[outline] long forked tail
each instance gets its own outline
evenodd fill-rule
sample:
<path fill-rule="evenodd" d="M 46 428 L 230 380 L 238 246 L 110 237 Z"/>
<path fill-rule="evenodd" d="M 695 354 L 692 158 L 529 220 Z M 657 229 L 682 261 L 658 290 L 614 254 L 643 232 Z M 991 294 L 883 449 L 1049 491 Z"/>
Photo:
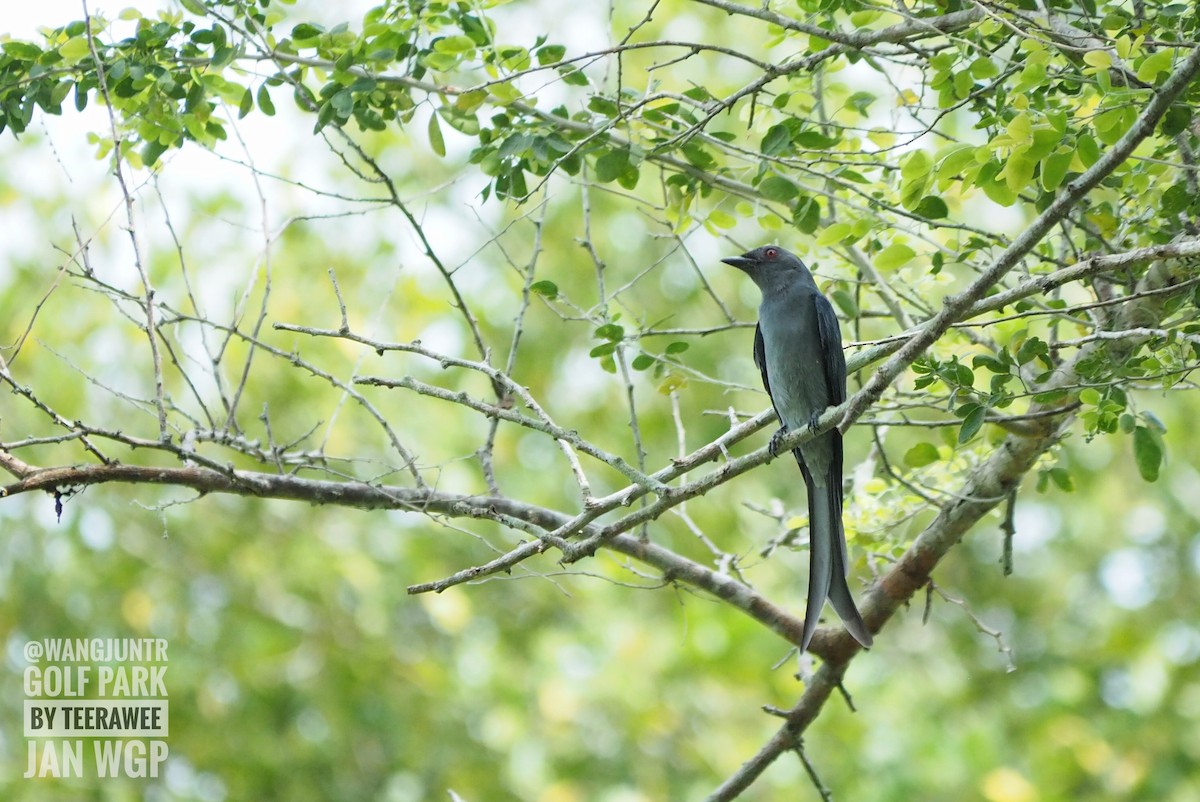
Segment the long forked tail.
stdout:
<path fill-rule="evenodd" d="M 802 650 L 806 650 L 817 626 L 824 603 L 828 599 L 849 633 L 864 647 L 871 646 L 873 639 L 854 602 L 847 580 L 848 564 L 847 549 L 841 521 L 841 507 L 835 489 L 809 481 L 807 490 L 810 518 L 810 565 L 806 612 L 802 640 Z"/>

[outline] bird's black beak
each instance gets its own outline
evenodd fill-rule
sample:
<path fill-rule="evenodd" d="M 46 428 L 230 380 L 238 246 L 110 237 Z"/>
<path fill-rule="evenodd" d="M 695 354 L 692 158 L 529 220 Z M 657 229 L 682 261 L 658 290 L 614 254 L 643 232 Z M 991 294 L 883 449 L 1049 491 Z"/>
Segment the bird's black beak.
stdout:
<path fill-rule="evenodd" d="M 744 271 L 754 264 L 754 260 L 750 259 L 745 256 L 739 256 L 737 257 L 730 257 L 720 260 L 723 262 Z"/>

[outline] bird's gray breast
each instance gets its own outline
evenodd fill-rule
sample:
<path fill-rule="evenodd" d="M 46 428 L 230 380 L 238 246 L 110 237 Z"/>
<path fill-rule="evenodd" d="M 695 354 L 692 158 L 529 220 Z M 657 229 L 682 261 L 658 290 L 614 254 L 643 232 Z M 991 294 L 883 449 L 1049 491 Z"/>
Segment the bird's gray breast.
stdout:
<path fill-rule="evenodd" d="M 813 300 L 809 293 L 792 291 L 765 295 L 760 310 L 760 322 L 763 339 L 765 365 L 773 403 L 782 421 L 789 430 L 797 430 L 807 426 L 814 413 L 822 411 L 830 404 L 831 396 L 824 370 L 823 347 Z M 803 453 L 810 469 L 817 474 L 823 474 L 826 466 L 825 444 L 818 440 L 805 447 Z"/>

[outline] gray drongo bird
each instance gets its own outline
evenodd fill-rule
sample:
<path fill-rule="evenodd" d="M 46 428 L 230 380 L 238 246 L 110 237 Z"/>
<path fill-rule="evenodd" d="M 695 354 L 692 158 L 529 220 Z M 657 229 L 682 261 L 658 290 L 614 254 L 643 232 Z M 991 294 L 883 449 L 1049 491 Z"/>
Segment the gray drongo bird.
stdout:
<path fill-rule="evenodd" d="M 783 427 L 773 436 L 769 448 L 772 455 L 776 455 L 780 439 L 787 431 L 815 425 L 822 411 L 845 400 L 847 371 L 838 322 L 830 303 L 819 291 L 810 272 L 798 257 L 772 244 L 722 261 L 744 271 L 761 290 L 762 296 L 752 356 Z M 864 646 L 871 646 L 872 638 L 855 605 L 847 582 L 848 560 L 842 520 L 843 493 L 842 484 L 843 456 L 841 432 L 834 428 L 793 451 L 807 486 L 810 538 L 810 573 L 801 649 L 807 649 L 827 597 L 852 636 Z"/>

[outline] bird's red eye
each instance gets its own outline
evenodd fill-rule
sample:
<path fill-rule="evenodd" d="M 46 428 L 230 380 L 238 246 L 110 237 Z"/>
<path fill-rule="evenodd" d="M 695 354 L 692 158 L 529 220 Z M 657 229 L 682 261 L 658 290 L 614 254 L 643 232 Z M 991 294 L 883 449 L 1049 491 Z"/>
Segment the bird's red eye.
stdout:
<path fill-rule="evenodd" d="M 773 259 L 777 258 L 778 254 L 778 250 L 772 247 L 765 250 L 765 256 L 769 259 Z"/>

